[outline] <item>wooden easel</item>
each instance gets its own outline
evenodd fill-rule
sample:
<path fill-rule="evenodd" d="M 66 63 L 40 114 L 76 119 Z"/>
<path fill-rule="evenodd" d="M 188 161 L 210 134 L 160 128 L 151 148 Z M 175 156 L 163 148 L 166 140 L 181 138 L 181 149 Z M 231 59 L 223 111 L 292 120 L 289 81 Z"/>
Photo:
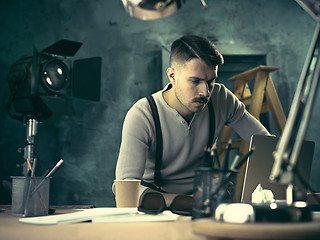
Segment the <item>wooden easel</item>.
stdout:
<path fill-rule="evenodd" d="M 286 122 L 286 118 L 277 93 L 270 75 L 269 73 L 279 69 L 276 67 L 260 65 L 260 66 L 254 68 L 241 73 L 230 78 L 227 80 L 234 81 L 234 86 L 233 93 L 245 104 L 246 108 L 254 117 L 260 121 L 259 114 L 266 112 L 271 112 L 273 116 L 279 132 L 281 134 L 284 128 Z M 219 159 L 223 159 L 225 148 L 227 143 L 230 138 L 232 132 L 232 128 L 228 126 L 225 126 L 218 140 L 218 147 Z M 240 201 L 246 166 L 247 165 L 243 165 L 237 174 L 237 178 L 235 196 L 235 202 Z M 238 148 L 240 157 L 244 156 L 249 150 L 249 146 L 243 139 L 233 139 L 232 142 L 231 148 Z M 251 94 L 247 81 L 255 79 L 254 88 Z M 266 101 L 263 103 L 265 97 Z"/>

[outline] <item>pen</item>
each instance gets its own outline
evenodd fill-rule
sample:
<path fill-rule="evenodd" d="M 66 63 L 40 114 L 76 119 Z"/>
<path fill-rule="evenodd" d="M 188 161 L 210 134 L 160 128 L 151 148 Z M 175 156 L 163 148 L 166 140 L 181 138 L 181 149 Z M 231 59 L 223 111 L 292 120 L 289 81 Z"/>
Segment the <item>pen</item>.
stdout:
<path fill-rule="evenodd" d="M 231 172 L 232 171 L 236 170 L 235 167 L 240 157 L 238 154 L 237 154 L 234 159 L 230 167 Z"/>
<path fill-rule="evenodd" d="M 36 163 L 37 159 L 35 158 L 34 158 L 32 167 L 31 172 L 31 177 L 35 177 L 35 173 Z"/>
<path fill-rule="evenodd" d="M 55 171 L 63 162 L 63 159 L 60 159 L 60 160 L 54 167 L 47 175 L 46 177 L 50 177 Z"/>
<path fill-rule="evenodd" d="M 215 161 L 217 162 L 217 166 L 219 170 L 221 168 L 221 166 L 218 153 L 216 146 L 215 144 L 212 148 L 212 149 L 214 153 Z"/>
<path fill-rule="evenodd" d="M 46 178 L 50 177 L 55 171 L 63 162 L 63 159 L 60 159 L 60 160 L 54 167 L 45 177 L 36 187 L 33 191 L 32 190 L 31 196 L 39 189 L 44 182 Z"/>
<path fill-rule="evenodd" d="M 48 175 L 49 169 L 47 169 L 42 176 L 42 178 L 46 177 L 47 173 Z"/>
<path fill-rule="evenodd" d="M 214 170 L 215 168 L 215 158 L 213 149 L 210 150 L 210 154 L 212 161 L 212 166 Z"/>
<path fill-rule="evenodd" d="M 240 160 L 238 164 L 236 164 L 235 168 L 236 170 L 240 169 L 240 168 L 246 161 L 249 156 L 255 151 L 255 147 L 252 147 L 250 151 Z"/>
<path fill-rule="evenodd" d="M 231 147 L 232 141 L 230 138 L 228 141 L 227 147 L 226 145 L 226 150 L 224 159 L 222 168 L 223 170 L 227 170 L 229 166 L 228 167 L 229 163 L 229 155 Z"/>
<path fill-rule="evenodd" d="M 206 167 L 213 168 L 213 164 L 212 157 L 210 153 L 210 149 L 206 147 L 204 149 L 203 163 L 204 167 Z"/>

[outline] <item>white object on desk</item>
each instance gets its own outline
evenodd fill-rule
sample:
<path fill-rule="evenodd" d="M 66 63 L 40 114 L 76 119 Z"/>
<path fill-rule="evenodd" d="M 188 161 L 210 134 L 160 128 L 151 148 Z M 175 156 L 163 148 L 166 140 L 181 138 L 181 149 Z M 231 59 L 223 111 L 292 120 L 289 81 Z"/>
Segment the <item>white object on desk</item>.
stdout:
<path fill-rule="evenodd" d="M 275 201 L 274 198 L 274 196 L 271 190 L 261 188 L 261 184 L 258 184 L 256 188 L 252 194 L 252 203 L 256 204 L 267 203 L 271 203 Z"/>
<path fill-rule="evenodd" d="M 54 215 L 48 216 L 38 217 L 20 218 L 19 222 L 23 223 L 43 225 L 52 225 L 61 224 L 76 223 L 88 221 L 97 222 L 127 222 L 164 221 L 174 221 L 178 220 L 179 216 L 170 212 L 171 211 L 166 211 L 160 214 L 154 215 L 142 213 L 137 211 L 137 208 L 93 208 L 71 213 Z"/>
<path fill-rule="evenodd" d="M 224 222 L 233 223 L 239 223 L 254 222 L 255 218 L 255 214 L 252 205 L 243 203 L 231 203 L 229 204 L 221 204 L 216 208 L 215 213 L 215 220 Z"/>

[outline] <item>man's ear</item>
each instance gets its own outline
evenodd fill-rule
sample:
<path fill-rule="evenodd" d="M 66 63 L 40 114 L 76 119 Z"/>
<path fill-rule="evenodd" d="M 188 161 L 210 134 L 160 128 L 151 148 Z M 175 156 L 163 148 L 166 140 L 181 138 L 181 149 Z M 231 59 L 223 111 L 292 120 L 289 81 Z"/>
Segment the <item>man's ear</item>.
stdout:
<path fill-rule="evenodd" d="M 171 67 L 170 66 L 167 70 L 167 75 L 171 83 L 174 84 L 175 82 L 175 69 Z"/>

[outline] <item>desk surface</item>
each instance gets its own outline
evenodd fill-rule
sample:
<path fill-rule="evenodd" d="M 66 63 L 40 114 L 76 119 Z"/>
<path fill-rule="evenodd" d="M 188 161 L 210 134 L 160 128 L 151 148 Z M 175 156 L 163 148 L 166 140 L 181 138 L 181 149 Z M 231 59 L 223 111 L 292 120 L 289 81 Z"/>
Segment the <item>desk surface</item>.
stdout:
<path fill-rule="evenodd" d="M 181 217 L 179 221 L 173 222 L 151 222 L 129 223 L 92 223 L 88 222 L 84 223 L 67 224 L 59 225 L 35 225 L 19 223 L 19 217 L 11 216 L 11 211 L 7 208 L 5 212 L 0 212 L 0 239 L 12 240 L 18 239 L 29 240 L 56 240 L 75 239 L 79 240 L 92 239 L 98 240 L 100 239 L 117 240 L 115 239 L 128 240 L 160 239 L 171 240 L 206 240 L 205 236 L 198 235 L 192 231 L 192 222 L 190 217 Z M 71 210 L 60 210 L 56 210 L 56 214 L 67 213 Z"/>
<path fill-rule="evenodd" d="M 13 240 L 17 239 L 30 240 L 40 240 L 75 239 L 80 240 L 93 239 L 97 240 L 101 239 L 124 240 L 139 240 L 150 239 L 155 240 L 160 239 L 171 240 L 194 240 L 225 239 L 301 239 L 301 231 L 306 233 L 310 237 L 310 230 L 317 234 L 315 239 L 320 239 L 320 215 L 318 215 L 316 221 L 312 223 L 273 224 L 264 224 L 258 223 L 250 224 L 231 224 L 213 221 L 209 219 L 200 219 L 192 222 L 190 217 L 181 217 L 177 222 L 151 222 L 129 223 L 92 223 L 88 222 L 82 223 L 55 225 L 39 225 L 25 224 L 18 222 L 19 218 L 11 215 L 10 207 L 6 207 L 5 211 L 0 213 L 0 239 Z M 55 214 L 69 213 L 73 210 L 63 209 L 57 209 Z M 283 234 L 285 229 L 291 234 Z"/>
<path fill-rule="evenodd" d="M 320 215 L 315 215 L 312 222 L 304 222 L 282 223 L 248 223 L 240 224 L 228 223 L 216 221 L 209 219 L 200 219 L 193 222 L 192 224 L 194 232 L 205 236 L 209 239 L 265 239 L 272 240 L 270 239 L 279 240 L 301 240 L 320 239 Z"/>

